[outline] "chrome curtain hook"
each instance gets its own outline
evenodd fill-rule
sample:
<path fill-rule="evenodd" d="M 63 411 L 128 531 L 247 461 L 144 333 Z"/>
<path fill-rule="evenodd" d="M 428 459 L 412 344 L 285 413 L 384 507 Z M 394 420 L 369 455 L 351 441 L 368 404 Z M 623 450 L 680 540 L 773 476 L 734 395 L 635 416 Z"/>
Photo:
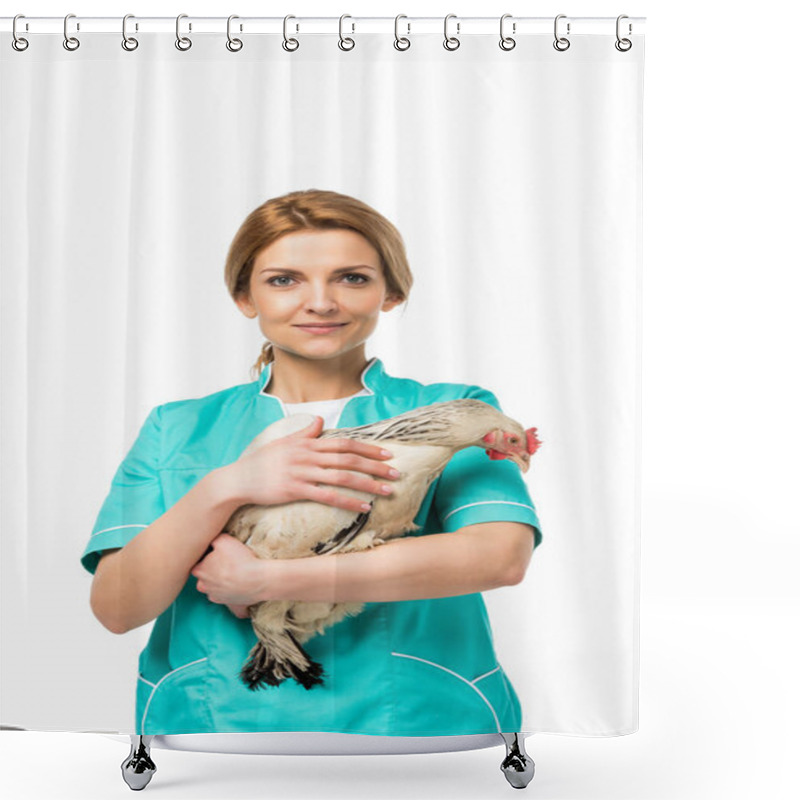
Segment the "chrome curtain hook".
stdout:
<path fill-rule="evenodd" d="M 402 14 L 395 17 L 394 32 L 395 37 L 394 44 L 395 49 L 402 51 L 408 50 L 412 43 L 409 38 L 399 36 L 399 20 L 402 18 L 407 19 L 406 15 Z M 406 23 L 408 29 L 407 33 L 410 34 L 410 23 Z"/>
<path fill-rule="evenodd" d="M 226 48 L 231 52 L 237 52 L 242 49 L 243 43 L 241 39 L 237 38 L 232 38 L 231 33 L 231 24 L 233 19 L 239 19 L 238 15 L 232 15 L 228 17 L 227 24 L 227 37 Z"/>
<path fill-rule="evenodd" d="M 568 17 L 564 14 L 560 14 L 555 17 L 554 26 L 554 34 L 555 40 L 553 44 L 555 49 L 562 52 L 568 50 L 571 44 L 568 38 L 559 36 L 558 25 L 560 19 L 565 19 Z M 566 26 L 566 32 L 568 36 L 570 32 L 570 23 L 568 22 Z"/>
<path fill-rule="evenodd" d="M 180 23 L 181 19 L 188 18 L 188 14 L 179 14 L 176 20 L 176 40 L 175 44 L 176 48 L 182 51 L 185 51 L 191 48 L 192 44 L 192 40 L 189 38 L 181 35 L 180 30 Z M 188 28 L 191 32 L 191 23 Z"/>
<path fill-rule="evenodd" d="M 17 30 L 17 20 L 25 18 L 24 15 L 18 14 L 13 18 L 12 29 L 12 46 L 16 51 L 21 52 L 27 49 L 29 45 L 28 40 L 18 35 Z"/>
<path fill-rule="evenodd" d="M 283 28 L 283 40 L 282 45 L 283 49 L 289 52 L 292 52 L 298 49 L 299 45 L 298 39 L 294 38 L 288 38 L 287 34 L 288 26 L 288 20 L 297 18 L 292 15 L 288 15 L 284 17 Z"/>
<path fill-rule="evenodd" d="M 516 41 L 511 37 L 504 36 L 504 23 L 506 19 L 512 18 L 512 14 L 503 14 L 500 20 L 500 39 L 499 46 L 502 50 L 507 51 L 513 50 L 516 45 Z M 512 32 L 515 32 L 515 24 L 512 22 Z"/>
<path fill-rule="evenodd" d="M 339 40 L 338 45 L 341 50 L 345 51 L 349 51 L 353 49 L 355 45 L 354 39 L 347 37 L 343 37 L 343 21 L 347 18 L 352 19 L 351 15 L 345 14 L 339 18 Z M 355 31 L 355 24 L 351 22 L 353 34 Z"/>
<path fill-rule="evenodd" d="M 75 37 L 68 36 L 68 20 L 77 16 L 70 13 L 65 16 L 64 21 L 64 37 L 63 46 L 66 50 L 71 51 L 77 50 L 80 45 L 80 41 Z M 79 30 L 79 26 L 77 26 L 77 30 Z"/>
<path fill-rule="evenodd" d="M 123 17 L 122 26 L 122 40 L 121 45 L 123 49 L 130 52 L 136 50 L 139 44 L 138 40 L 135 38 L 127 35 L 127 21 L 135 16 L 131 14 L 127 14 Z"/>
<path fill-rule="evenodd" d="M 448 14 L 444 20 L 444 40 L 443 44 L 444 48 L 450 51 L 454 51 L 458 49 L 460 45 L 460 40 L 456 37 L 450 37 L 448 34 L 448 23 L 451 18 L 456 18 L 456 14 Z M 456 22 L 456 34 L 460 33 L 460 23 Z"/>
<path fill-rule="evenodd" d="M 621 38 L 620 34 L 621 24 L 621 20 L 630 18 L 626 15 L 620 15 L 616 21 L 616 39 L 615 46 L 618 51 L 622 52 L 626 52 L 631 49 L 632 43 L 630 39 L 626 38 Z M 628 27 L 628 34 L 632 34 L 632 26 L 629 22 Z"/>

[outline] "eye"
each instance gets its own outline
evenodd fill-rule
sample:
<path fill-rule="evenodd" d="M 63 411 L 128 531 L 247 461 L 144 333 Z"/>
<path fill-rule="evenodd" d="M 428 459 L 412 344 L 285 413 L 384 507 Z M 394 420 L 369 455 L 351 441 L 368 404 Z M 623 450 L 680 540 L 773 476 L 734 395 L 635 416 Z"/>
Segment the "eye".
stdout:
<path fill-rule="evenodd" d="M 518 441 L 517 437 L 511 437 L 510 439 L 509 437 L 509 442 L 512 444 L 516 444 Z"/>
<path fill-rule="evenodd" d="M 354 277 L 360 279 L 355 285 L 361 284 L 369 282 L 369 278 L 363 274 L 355 273 L 347 273 L 342 277 Z"/>
<path fill-rule="evenodd" d="M 281 286 L 285 286 L 288 284 L 277 284 L 272 282 L 274 281 L 283 279 L 292 280 L 289 275 L 279 275 L 271 278 L 267 280 L 267 283 L 271 285 Z"/>

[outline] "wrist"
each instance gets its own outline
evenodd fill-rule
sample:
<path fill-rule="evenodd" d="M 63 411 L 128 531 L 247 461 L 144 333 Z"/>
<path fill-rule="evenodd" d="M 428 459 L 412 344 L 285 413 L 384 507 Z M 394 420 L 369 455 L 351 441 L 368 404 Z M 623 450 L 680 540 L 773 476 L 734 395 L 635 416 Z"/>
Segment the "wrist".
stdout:
<path fill-rule="evenodd" d="M 262 601 L 273 601 L 335 602 L 334 592 L 335 586 L 335 566 L 336 556 L 310 556 L 305 558 L 266 560 L 260 562 L 258 595 Z"/>

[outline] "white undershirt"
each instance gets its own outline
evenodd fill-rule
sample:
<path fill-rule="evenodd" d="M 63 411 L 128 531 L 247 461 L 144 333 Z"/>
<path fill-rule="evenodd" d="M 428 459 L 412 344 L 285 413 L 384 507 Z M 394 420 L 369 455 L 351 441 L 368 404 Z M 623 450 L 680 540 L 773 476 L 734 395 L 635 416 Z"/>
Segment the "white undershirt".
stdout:
<path fill-rule="evenodd" d="M 305 402 L 301 403 L 283 403 L 287 413 L 287 415 L 299 413 L 307 413 L 322 416 L 324 421 L 324 428 L 326 429 L 338 427 L 338 422 L 342 411 L 347 402 L 353 397 L 369 395 L 370 393 L 365 387 L 362 390 L 351 396 L 329 400 Z"/>

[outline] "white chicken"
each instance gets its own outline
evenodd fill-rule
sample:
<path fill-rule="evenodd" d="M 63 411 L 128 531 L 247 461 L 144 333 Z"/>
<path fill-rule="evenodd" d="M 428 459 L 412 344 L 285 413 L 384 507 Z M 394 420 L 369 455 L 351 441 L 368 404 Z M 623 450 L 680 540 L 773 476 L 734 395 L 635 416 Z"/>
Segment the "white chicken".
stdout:
<path fill-rule="evenodd" d="M 531 456 L 539 446 L 535 428 L 526 429 L 487 403 L 474 399 L 458 399 L 416 408 L 395 417 L 358 427 L 323 430 L 318 438 L 343 437 L 383 444 L 394 454 L 388 462 L 400 472 L 388 497 L 336 485 L 336 490 L 372 503 L 372 510 L 360 513 L 312 501 L 298 501 L 274 506 L 246 505 L 236 510 L 223 530 L 246 544 L 261 558 L 287 559 L 366 549 L 419 528 L 413 521 L 430 486 L 457 451 L 473 445 L 483 447 L 491 459 L 511 458 L 525 473 Z M 252 691 L 264 685 L 277 686 L 289 677 L 307 689 L 322 683 L 323 668 L 304 651 L 302 643 L 347 616 L 360 613 L 364 603 L 333 603 L 286 601 L 266 601 L 248 607 L 257 640 L 239 676 Z M 310 414 L 297 414 L 277 420 L 252 441 L 245 453 L 308 426 L 314 419 Z"/>

